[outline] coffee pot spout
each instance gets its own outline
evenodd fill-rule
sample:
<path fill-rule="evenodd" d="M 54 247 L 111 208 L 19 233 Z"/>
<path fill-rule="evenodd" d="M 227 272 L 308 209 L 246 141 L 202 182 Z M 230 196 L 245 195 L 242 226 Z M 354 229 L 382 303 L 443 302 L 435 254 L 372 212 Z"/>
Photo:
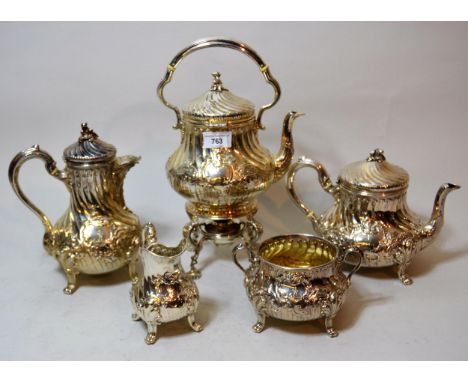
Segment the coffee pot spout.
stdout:
<path fill-rule="evenodd" d="M 292 135 L 292 130 L 294 123 L 295 119 L 305 114 L 294 111 L 290 111 L 285 117 L 283 123 L 283 128 L 280 148 L 274 160 L 275 172 L 275 179 L 281 178 L 286 172 L 291 164 L 294 153 L 294 143 Z"/>
<path fill-rule="evenodd" d="M 140 156 L 127 155 L 125 156 L 117 157 L 116 160 L 116 165 L 114 171 L 114 176 L 116 176 L 122 180 L 130 169 L 134 166 L 139 162 L 141 158 Z"/>

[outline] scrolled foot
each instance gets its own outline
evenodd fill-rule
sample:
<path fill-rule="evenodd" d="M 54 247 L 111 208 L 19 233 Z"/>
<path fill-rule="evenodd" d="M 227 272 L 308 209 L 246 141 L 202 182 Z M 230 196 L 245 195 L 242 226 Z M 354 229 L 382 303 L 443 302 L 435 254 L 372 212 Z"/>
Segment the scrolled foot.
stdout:
<path fill-rule="evenodd" d="M 402 283 L 406 286 L 413 284 L 413 281 L 406 271 L 406 269 L 407 265 L 405 264 L 398 266 L 398 276 Z"/>
<path fill-rule="evenodd" d="M 412 285 L 413 283 L 413 281 L 411 277 L 410 277 L 406 274 L 403 275 L 399 277 L 402 283 L 406 286 Z"/>
<path fill-rule="evenodd" d="M 140 321 L 141 319 L 141 317 L 135 313 L 132 313 L 131 318 L 133 321 Z"/>
<path fill-rule="evenodd" d="M 195 332 L 199 332 L 203 330 L 203 326 L 197 322 L 196 321 L 193 315 L 189 316 L 188 315 L 187 319 L 190 326 Z"/>
<path fill-rule="evenodd" d="M 145 342 L 147 345 L 151 345 L 155 343 L 157 338 L 156 332 L 149 332 L 145 338 Z"/>
<path fill-rule="evenodd" d="M 263 322 L 258 322 L 252 326 L 253 331 L 256 333 L 260 333 L 264 330 L 265 326 L 265 323 Z"/>
<path fill-rule="evenodd" d="M 327 334 L 332 338 L 337 337 L 339 334 L 339 332 L 334 329 L 333 326 L 333 318 L 331 317 L 326 317 L 325 320 L 325 325 Z"/>
<path fill-rule="evenodd" d="M 75 284 L 69 284 L 63 289 L 63 293 L 67 295 L 71 295 L 72 294 L 76 291 L 77 287 L 77 285 Z"/>
<path fill-rule="evenodd" d="M 339 334 L 339 332 L 332 328 L 331 328 L 327 329 L 327 331 L 328 335 L 332 338 L 337 337 Z"/>

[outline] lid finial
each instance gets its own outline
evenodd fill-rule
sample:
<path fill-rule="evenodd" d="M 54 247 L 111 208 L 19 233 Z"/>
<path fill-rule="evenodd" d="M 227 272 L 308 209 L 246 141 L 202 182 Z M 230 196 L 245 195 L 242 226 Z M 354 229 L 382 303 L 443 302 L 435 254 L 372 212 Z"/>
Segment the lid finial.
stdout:
<path fill-rule="evenodd" d="M 79 139 L 79 141 L 89 140 L 90 139 L 94 139 L 98 138 L 98 136 L 93 130 L 89 128 L 87 122 L 83 122 L 85 123 L 81 123 L 81 135 Z"/>
<path fill-rule="evenodd" d="M 369 153 L 369 155 L 367 159 L 368 162 L 382 162 L 386 160 L 385 155 L 384 157 L 384 152 L 382 149 L 378 148 Z"/>
<path fill-rule="evenodd" d="M 221 91 L 226 90 L 223 86 L 222 82 L 220 78 L 221 77 L 221 73 L 219 72 L 214 72 L 213 74 L 212 72 L 213 80 L 211 90 L 216 91 Z"/>

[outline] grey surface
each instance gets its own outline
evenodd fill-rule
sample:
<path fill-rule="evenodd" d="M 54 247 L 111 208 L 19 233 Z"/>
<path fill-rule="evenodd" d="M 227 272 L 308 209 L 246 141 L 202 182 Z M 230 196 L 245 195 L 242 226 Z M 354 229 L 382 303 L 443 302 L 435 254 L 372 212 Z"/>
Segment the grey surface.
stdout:
<path fill-rule="evenodd" d="M 201 359 L 371 359 L 468 359 L 467 280 L 468 258 L 467 215 L 468 23 L 165 23 L 0 23 L 0 160 L 1 210 L 0 229 L 2 252 L 0 259 L 0 359 L 176 360 Z M 164 163 L 179 143 L 179 133 L 171 129 L 175 116 L 156 99 L 155 89 L 170 59 L 182 48 L 195 39 L 217 35 L 231 36 L 251 44 L 268 64 L 282 86 L 283 96 L 277 106 L 264 114 L 267 129 L 260 133 L 262 143 L 275 152 L 279 146 L 281 121 L 290 108 L 307 113 L 295 126 L 296 156 L 306 155 L 324 162 L 334 179 L 343 165 L 363 158 L 375 147 L 384 147 L 388 160 L 407 169 L 410 174 L 409 205 L 416 212 L 429 217 L 437 187 L 446 180 L 461 184 L 463 188 L 447 197 L 446 226 L 436 243 L 418 256 L 410 268 L 416 284 L 405 288 L 387 271 L 366 272 L 356 276 L 348 299 L 336 321 L 341 336 L 332 340 L 323 333 L 322 323 L 288 323 L 270 320 L 263 334 L 254 334 L 250 328 L 256 318 L 244 292 L 241 274 L 231 261 L 229 248 L 216 250 L 208 244 L 200 255 L 204 274 L 198 284 L 201 295 L 199 318 L 206 326 L 202 333 L 193 333 L 183 321 L 161 327 L 159 341 L 153 346 L 144 345 L 145 326 L 130 320 L 129 284 L 125 271 L 109 276 L 81 278 L 83 285 L 72 297 L 61 293 L 66 281 L 55 260 L 47 256 L 41 245 L 43 231 L 39 220 L 18 201 L 7 182 L 7 167 L 14 154 L 36 142 L 55 157 L 61 167 L 61 151 L 79 136 L 79 123 L 85 121 L 122 154 L 142 154 L 143 160 L 129 173 L 125 186 L 126 204 L 144 220 L 156 223 L 162 242 L 175 245 L 185 222 L 184 200 L 171 189 L 165 177 Z M 209 88 L 211 71 L 221 71 L 226 88 L 259 104 L 271 100 L 271 92 L 252 61 L 231 50 L 215 49 L 198 52 L 181 63 L 166 93 L 169 100 L 181 105 Z M 310 232 L 311 228 L 299 210 L 291 203 L 281 180 L 261 198 L 258 218 L 265 226 L 264 238 L 283 233 Z M 41 162 L 31 161 L 25 166 L 20 178 L 27 194 L 55 221 L 67 206 L 67 193 L 59 182 L 47 175 Z M 314 173 L 299 175 L 301 193 L 320 211 L 332 201 L 320 190 Z"/>

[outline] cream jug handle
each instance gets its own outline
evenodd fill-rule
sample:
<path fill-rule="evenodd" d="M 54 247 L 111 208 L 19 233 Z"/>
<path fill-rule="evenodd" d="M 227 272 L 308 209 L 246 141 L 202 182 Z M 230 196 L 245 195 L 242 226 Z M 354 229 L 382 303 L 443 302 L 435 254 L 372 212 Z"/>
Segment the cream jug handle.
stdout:
<path fill-rule="evenodd" d="M 20 200 L 37 215 L 43 224 L 46 232 L 51 233 L 52 229 L 52 224 L 48 217 L 25 196 L 19 185 L 18 178 L 20 169 L 25 162 L 31 159 L 36 158 L 40 159 L 45 162 L 46 169 L 49 174 L 60 180 L 64 180 L 66 176 L 63 171 L 61 171 L 56 167 L 56 163 L 52 157 L 45 151 L 41 150 L 37 144 L 27 149 L 18 153 L 12 160 L 10 164 L 8 174 L 9 176 L 9 180 L 14 191 Z"/>
<path fill-rule="evenodd" d="M 287 174 L 287 188 L 293 200 L 299 208 L 301 208 L 314 225 L 318 225 L 318 218 L 316 213 L 305 205 L 305 204 L 298 196 L 295 190 L 294 185 L 295 175 L 301 168 L 308 167 L 315 169 L 317 171 L 320 185 L 327 192 L 333 195 L 336 200 L 338 188 L 333 184 L 328 173 L 320 162 L 303 157 L 301 157 L 297 162 L 292 165 Z"/>
<path fill-rule="evenodd" d="M 347 276 L 348 283 L 349 282 L 350 282 L 353 275 L 360 269 L 363 257 L 363 253 L 362 250 L 356 247 L 348 247 L 344 252 L 342 256 L 340 256 L 338 261 L 337 261 L 339 269 L 340 270 L 343 263 L 348 256 L 353 254 L 357 254 L 358 261 L 357 262 Z"/>
<path fill-rule="evenodd" d="M 263 128 L 261 124 L 261 119 L 264 111 L 274 106 L 278 101 L 281 94 L 281 90 L 278 82 L 271 74 L 268 66 L 252 48 L 241 42 L 225 38 L 209 38 L 196 41 L 178 53 L 167 66 L 166 74 L 159 84 L 157 89 L 157 93 L 163 104 L 175 112 L 177 119 L 177 124 L 173 127 L 181 129 L 181 114 L 180 109 L 166 100 L 164 96 L 164 87 L 170 82 L 178 64 L 191 53 L 203 49 L 213 47 L 220 47 L 233 49 L 242 52 L 254 60 L 258 65 L 267 83 L 271 85 L 274 89 L 274 98 L 272 102 L 260 108 L 257 118 L 257 123 L 259 127 Z"/>

